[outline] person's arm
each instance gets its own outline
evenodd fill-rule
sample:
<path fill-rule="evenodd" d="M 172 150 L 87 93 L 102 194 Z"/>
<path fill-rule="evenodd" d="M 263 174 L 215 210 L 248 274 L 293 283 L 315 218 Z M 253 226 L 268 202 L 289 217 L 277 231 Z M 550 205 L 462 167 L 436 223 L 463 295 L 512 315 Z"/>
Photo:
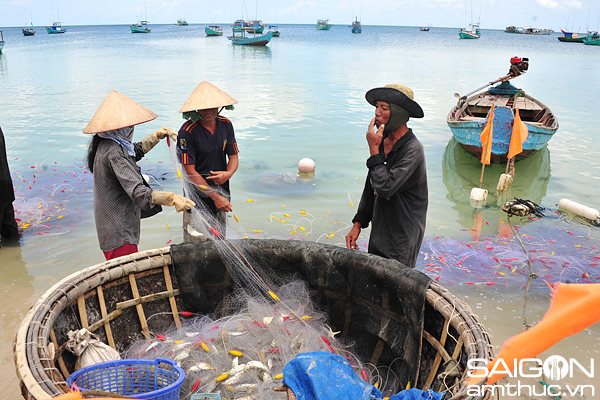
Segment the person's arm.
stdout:
<path fill-rule="evenodd" d="M 237 170 L 239 165 L 239 158 L 237 154 L 233 154 L 228 156 L 228 162 L 226 171 L 210 171 L 211 175 L 206 178 L 207 179 L 212 180 L 215 184 L 219 185 L 223 184 L 230 179 Z"/>
<path fill-rule="evenodd" d="M 232 211 L 232 206 L 228 199 L 222 195 L 217 191 L 209 187 L 209 185 L 206 181 L 195 169 L 195 164 L 185 164 L 183 166 L 187 176 L 193 184 L 197 186 L 204 194 L 213 200 L 217 209 L 224 212 L 228 212 Z"/>
<path fill-rule="evenodd" d="M 370 157 L 367 161 L 367 166 L 369 169 L 371 177 L 371 182 L 375 191 L 383 198 L 387 200 L 394 196 L 398 191 L 402 191 L 410 181 L 414 172 L 421 164 L 425 162 L 422 148 L 418 145 L 410 145 L 404 152 L 400 160 L 388 170 L 385 165 L 383 156 L 378 154 Z"/>

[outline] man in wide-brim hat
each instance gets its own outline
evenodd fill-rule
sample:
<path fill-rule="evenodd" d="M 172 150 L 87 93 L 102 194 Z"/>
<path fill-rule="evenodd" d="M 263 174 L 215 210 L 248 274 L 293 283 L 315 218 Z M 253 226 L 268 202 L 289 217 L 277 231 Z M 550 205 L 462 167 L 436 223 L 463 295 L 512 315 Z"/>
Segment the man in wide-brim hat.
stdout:
<path fill-rule="evenodd" d="M 194 206 L 193 202 L 172 192 L 153 191 L 141 175 L 140 167 L 136 163 L 162 139 L 170 135 L 176 141 L 176 133 L 172 130 L 164 127 L 152 133 L 136 144 L 132 142 L 134 126 L 157 118 L 156 114 L 116 91 L 111 91 L 100 106 L 83 132 L 94 135 L 88 149 L 88 166 L 94 177 L 94 212 L 99 245 L 107 260 L 120 256 L 137 252 L 140 234 L 140 219 L 160 212 L 161 205 L 175 206 L 177 211 L 187 210 Z"/>
<path fill-rule="evenodd" d="M 414 93 L 410 88 L 399 84 L 391 84 L 369 90 L 365 96 L 368 102 L 375 107 L 375 116 L 370 123 L 366 135 L 370 156 L 367 160 L 368 174 L 358 210 L 352 221 L 354 226 L 346 236 L 346 246 L 351 249 L 359 249 L 356 241 L 362 229 L 372 223 L 368 252 L 388 258 L 395 259 L 410 267 L 415 267 L 425 230 L 428 201 L 428 191 L 425 156 L 422 144 L 407 125 L 409 118 L 421 118 L 425 115 L 418 103 L 414 101 Z"/>
<path fill-rule="evenodd" d="M 196 88 L 179 111 L 187 121 L 180 127 L 177 144 L 179 157 L 187 178 L 187 183 L 184 190 L 187 196 L 193 198 L 200 210 L 208 212 L 215 220 L 207 222 L 215 227 L 219 234 L 225 236 L 226 220 L 226 212 L 231 212 L 229 180 L 237 170 L 239 163 L 238 154 L 239 152 L 235 137 L 233 125 L 229 119 L 219 114 L 224 108 L 233 109 L 233 104 L 238 102 L 220 89 L 208 82 L 203 81 Z M 190 219 L 189 213 L 184 213 L 184 234 L 186 230 L 186 226 Z M 195 226 L 202 231 L 206 227 Z"/>

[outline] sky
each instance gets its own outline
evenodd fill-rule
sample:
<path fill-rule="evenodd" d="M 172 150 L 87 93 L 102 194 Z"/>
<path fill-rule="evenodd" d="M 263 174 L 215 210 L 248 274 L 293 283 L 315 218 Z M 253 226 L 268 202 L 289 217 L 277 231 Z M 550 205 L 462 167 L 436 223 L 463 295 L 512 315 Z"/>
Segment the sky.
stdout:
<path fill-rule="evenodd" d="M 458 28 L 466 26 L 471 20 L 471 14 L 474 22 L 480 21 L 482 29 L 503 29 L 509 25 L 520 26 L 529 25 L 534 27 L 558 30 L 562 28 L 575 31 L 598 30 L 600 19 L 600 0 L 373 0 L 175 0 L 0 0 L 0 27 L 23 26 L 32 22 L 36 26 L 48 25 L 59 18 L 64 25 L 95 25 L 130 24 L 145 16 L 144 2 L 148 20 L 154 24 L 172 24 L 182 17 L 190 23 L 230 23 L 237 19 L 259 19 L 272 24 L 315 24 L 317 19 L 329 19 L 332 24 L 349 25 L 356 16 L 365 25 L 422 26 Z"/>

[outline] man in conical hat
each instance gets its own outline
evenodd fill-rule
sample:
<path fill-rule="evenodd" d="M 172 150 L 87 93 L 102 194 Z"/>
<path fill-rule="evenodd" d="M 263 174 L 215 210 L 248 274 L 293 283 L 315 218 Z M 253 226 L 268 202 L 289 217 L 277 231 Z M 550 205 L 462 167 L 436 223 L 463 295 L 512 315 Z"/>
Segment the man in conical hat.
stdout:
<path fill-rule="evenodd" d="M 207 221 L 210 225 L 214 222 L 219 226 L 214 226 L 219 234 L 225 236 L 226 220 L 226 212 L 231 212 L 229 181 L 238 168 L 239 163 L 238 156 L 239 152 L 234 133 L 234 129 L 230 120 L 220 115 L 223 108 L 233 109 L 232 105 L 238 102 L 211 83 L 203 81 L 196 88 L 179 111 L 187 121 L 180 128 L 177 141 L 178 153 L 189 183 L 184 193 L 196 201 L 198 209 L 207 211 L 217 221 Z M 190 214 L 186 212 L 184 216 L 184 233 L 188 232 L 186 226 L 190 221 Z"/>
<path fill-rule="evenodd" d="M 157 118 L 156 114 L 116 91 L 111 91 L 105 99 L 83 132 L 94 135 L 89 146 L 87 159 L 88 167 L 94 176 L 94 212 L 99 245 L 107 260 L 117 257 L 137 252 L 140 233 L 140 219 L 153 215 L 161 211 L 161 205 L 175 206 L 177 211 L 187 210 L 196 205 L 190 200 L 171 192 L 153 191 L 143 177 L 136 163 L 162 139 L 170 135 L 176 141 L 176 133 L 172 130 L 164 127 L 146 137 L 140 142 L 132 143 L 134 126 Z"/>
<path fill-rule="evenodd" d="M 410 88 L 399 84 L 392 84 L 369 90 L 366 94 L 366 100 L 375 107 L 375 116 L 371 121 L 366 134 L 370 155 L 367 160 L 368 174 L 358 210 L 352 221 L 354 226 L 346 236 L 346 246 L 351 249 L 358 249 L 356 242 L 362 230 L 372 223 L 368 252 L 396 260 L 411 268 L 415 267 L 424 234 L 428 201 L 428 189 L 425 158 L 423 146 L 407 125 L 409 118 L 423 118 L 424 114 L 418 103 L 414 101 L 414 93 Z"/>

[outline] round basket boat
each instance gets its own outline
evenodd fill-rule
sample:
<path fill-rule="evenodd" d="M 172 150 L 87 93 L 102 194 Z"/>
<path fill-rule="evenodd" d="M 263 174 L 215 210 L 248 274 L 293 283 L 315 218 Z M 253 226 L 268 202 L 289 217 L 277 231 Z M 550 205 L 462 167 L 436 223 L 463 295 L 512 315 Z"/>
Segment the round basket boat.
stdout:
<path fill-rule="evenodd" d="M 391 368 L 399 378 L 398 391 L 410 386 L 464 395 L 467 360 L 474 359 L 493 360 L 493 349 L 487 332 L 469 306 L 420 272 L 410 269 L 395 261 L 334 246 L 308 242 L 272 240 L 231 240 L 232 244 L 257 261 L 282 282 L 300 279 L 305 281 L 314 302 L 328 314 L 331 328 L 339 333 L 342 339 L 356 344 L 355 351 L 360 358 L 374 366 Z M 227 305 L 235 287 L 213 242 L 183 244 L 136 253 L 89 267 L 66 277 L 44 293 L 27 314 L 18 331 L 15 344 L 15 360 L 22 393 L 25 398 L 39 400 L 52 398 L 70 391 L 65 379 L 74 371 L 76 357 L 65 349 L 68 331 L 86 328 L 122 354 L 136 341 L 150 338 L 174 325 L 181 327 L 180 311 L 211 313 L 219 310 L 219 317 L 229 314 Z M 187 262 L 195 266 L 191 269 L 179 265 Z"/>

